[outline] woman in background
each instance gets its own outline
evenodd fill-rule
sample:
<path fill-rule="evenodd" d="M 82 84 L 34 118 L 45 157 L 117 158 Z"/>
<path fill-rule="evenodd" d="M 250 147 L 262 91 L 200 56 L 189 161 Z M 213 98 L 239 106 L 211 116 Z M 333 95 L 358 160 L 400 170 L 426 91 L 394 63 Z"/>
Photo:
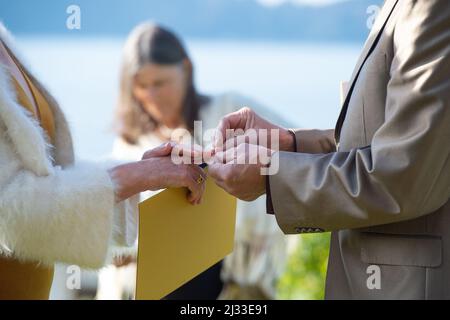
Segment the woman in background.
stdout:
<path fill-rule="evenodd" d="M 270 119 L 278 118 L 254 102 L 237 94 L 228 93 L 216 96 L 201 95 L 196 91 L 193 79 L 194 72 L 192 62 L 181 42 L 172 32 L 157 25 L 146 23 L 135 28 L 126 42 L 122 65 L 116 123 L 119 135 L 113 151 L 114 156 L 120 159 L 132 160 L 138 158 L 142 151 L 170 140 L 175 129 L 184 129 L 194 135 L 194 121 L 201 120 L 203 132 L 215 128 L 223 116 L 247 104 Z M 234 252 L 219 263 L 203 273 L 168 296 L 167 299 L 275 299 L 277 281 L 285 267 L 286 253 L 286 242 L 273 217 L 265 213 L 265 196 L 253 202 L 249 203 L 238 201 L 235 246 Z M 132 296 L 133 271 L 136 265 L 132 264 L 122 268 L 110 267 L 101 273 L 98 298 L 111 299 Z M 115 290 L 111 289 L 112 279 L 118 279 L 119 287 L 128 287 L 130 291 L 124 293 L 120 288 Z M 129 282 L 123 281 L 123 273 L 131 274 Z M 198 143 L 203 137 L 194 137 Z M 111 296 L 110 292 L 116 292 L 115 296 Z"/>

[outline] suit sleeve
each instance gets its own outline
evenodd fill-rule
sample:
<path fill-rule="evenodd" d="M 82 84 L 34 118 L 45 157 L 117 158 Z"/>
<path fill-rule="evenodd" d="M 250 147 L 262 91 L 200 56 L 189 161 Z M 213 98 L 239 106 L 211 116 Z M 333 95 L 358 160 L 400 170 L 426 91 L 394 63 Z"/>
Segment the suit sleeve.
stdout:
<path fill-rule="evenodd" d="M 273 161 L 279 161 L 279 172 L 270 177 L 270 190 L 277 220 L 284 233 L 301 233 L 302 228 L 307 228 L 311 231 L 328 231 L 366 227 L 405 221 L 429 214 L 438 209 L 448 201 L 450 194 L 450 20 L 450 7 L 447 0 L 432 0 L 428 1 L 408 1 L 400 13 L 394 37 L 395 56 L 392 63 L 391 78 L 388 84 L 385 111 L 385 122 L 374 135 L 370 146 L 345 152 L 331 152 L 322 154 L 278 152 L 274 156 Z"/>
<path fill-rule="evenodd" d="M 300 129 L 292 131 L 295 133 L 296 152 L 316 154 L 321 153 L 328 153 L 336 151 L 336 146 L 334 136 L 334 130 L 317 130 Z"/>

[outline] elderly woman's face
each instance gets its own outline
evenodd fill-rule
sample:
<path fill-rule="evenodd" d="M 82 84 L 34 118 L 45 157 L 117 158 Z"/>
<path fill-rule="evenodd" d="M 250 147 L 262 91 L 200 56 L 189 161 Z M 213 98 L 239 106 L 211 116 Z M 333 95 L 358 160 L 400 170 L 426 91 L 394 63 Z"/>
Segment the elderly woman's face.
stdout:
<path fill-rule="evenodd" d="M 134 81 L 133 92 L 135 98 L 152 117 L 154 120 L 171 128 L 176 127 L 180 125 L 179 121 L 181 120 L 182 104 L 185 96 L 187 79 L 186 64 L 181 62 L 179 65 L 170 65 L 148 64 L 141 68 L 135 77 Z"/>

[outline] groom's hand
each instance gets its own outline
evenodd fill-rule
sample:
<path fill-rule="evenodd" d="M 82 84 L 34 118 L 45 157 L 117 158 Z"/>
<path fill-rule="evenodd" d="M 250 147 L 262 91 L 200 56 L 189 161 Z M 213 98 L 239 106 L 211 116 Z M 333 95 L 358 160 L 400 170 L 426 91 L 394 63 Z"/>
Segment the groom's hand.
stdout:
<path fill-rule="evenodd" d="M 273 151 L 260 146 L 244 143 L 237 146 L 224 151 L 220 151 L 215 154 L 213 161 L 209 166 L 209 175 L 215 180 L 216 184 L 232 195 L 244 201 L 253 201 L 266 192 L 264 169 L 268 167 Z"/>
<path fill-rule="evenodd" d="M 274 130 L 278 130 L 279 141 L 277 141 L 279 150 L 293 152 L 295 149 L 295 143 L 293 135 L 286 129 L 271 123 L 255 113 L 252 109 L 245 107 L 233 113 L 231 113 L 222 118 L 216 130 L 214 145 L 215 152 L 220 152 L 225 150 L 230 147 L 235 147 L 242 143 L 253 143 L 251 139 L 242 139 L 242 135 L 250 137 L 249 131 L 252 129 L 256 131 L 257 139 L 256 144 L 260 144 L 259 135 L 261 129 L 265 129 L 267 131 L 266 136 L 267 145 L 263 145 L 264 148 L 274 149 L 269 143 L 273 141 L 271 136 Z"/>

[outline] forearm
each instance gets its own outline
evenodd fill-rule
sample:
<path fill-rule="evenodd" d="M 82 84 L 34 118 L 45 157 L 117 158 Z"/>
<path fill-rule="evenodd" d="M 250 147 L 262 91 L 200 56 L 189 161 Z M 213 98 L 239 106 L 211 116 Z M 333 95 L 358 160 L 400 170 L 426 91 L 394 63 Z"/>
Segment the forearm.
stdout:
<path fill-rule="evenodd" d="M 119 165 L 108 170 L 110 176 L 114 184 L 115 194 L 115 199 L 117 203 L 122 201 L 142 192 L 149 190 L 158 190 L 160 185 L 158 172 L 157 165 L 157 158 L 155 159 L 151 159 L 127 163 L 125 164 Z M 148 174 L 148 172 L 156 173 L 154 174 Z"/>
<path fill-rule="evenodd" d="M 108 170 L 108 172 L 114 185 L 115 198 L 116 204 L 134 195 L 143 191 L 143 186 L 144 184 L 142 174 L 143 170 L 138 170 L 142 165 L 141 161 L 136 162 L 132 162 L 116 166 Z"/>

